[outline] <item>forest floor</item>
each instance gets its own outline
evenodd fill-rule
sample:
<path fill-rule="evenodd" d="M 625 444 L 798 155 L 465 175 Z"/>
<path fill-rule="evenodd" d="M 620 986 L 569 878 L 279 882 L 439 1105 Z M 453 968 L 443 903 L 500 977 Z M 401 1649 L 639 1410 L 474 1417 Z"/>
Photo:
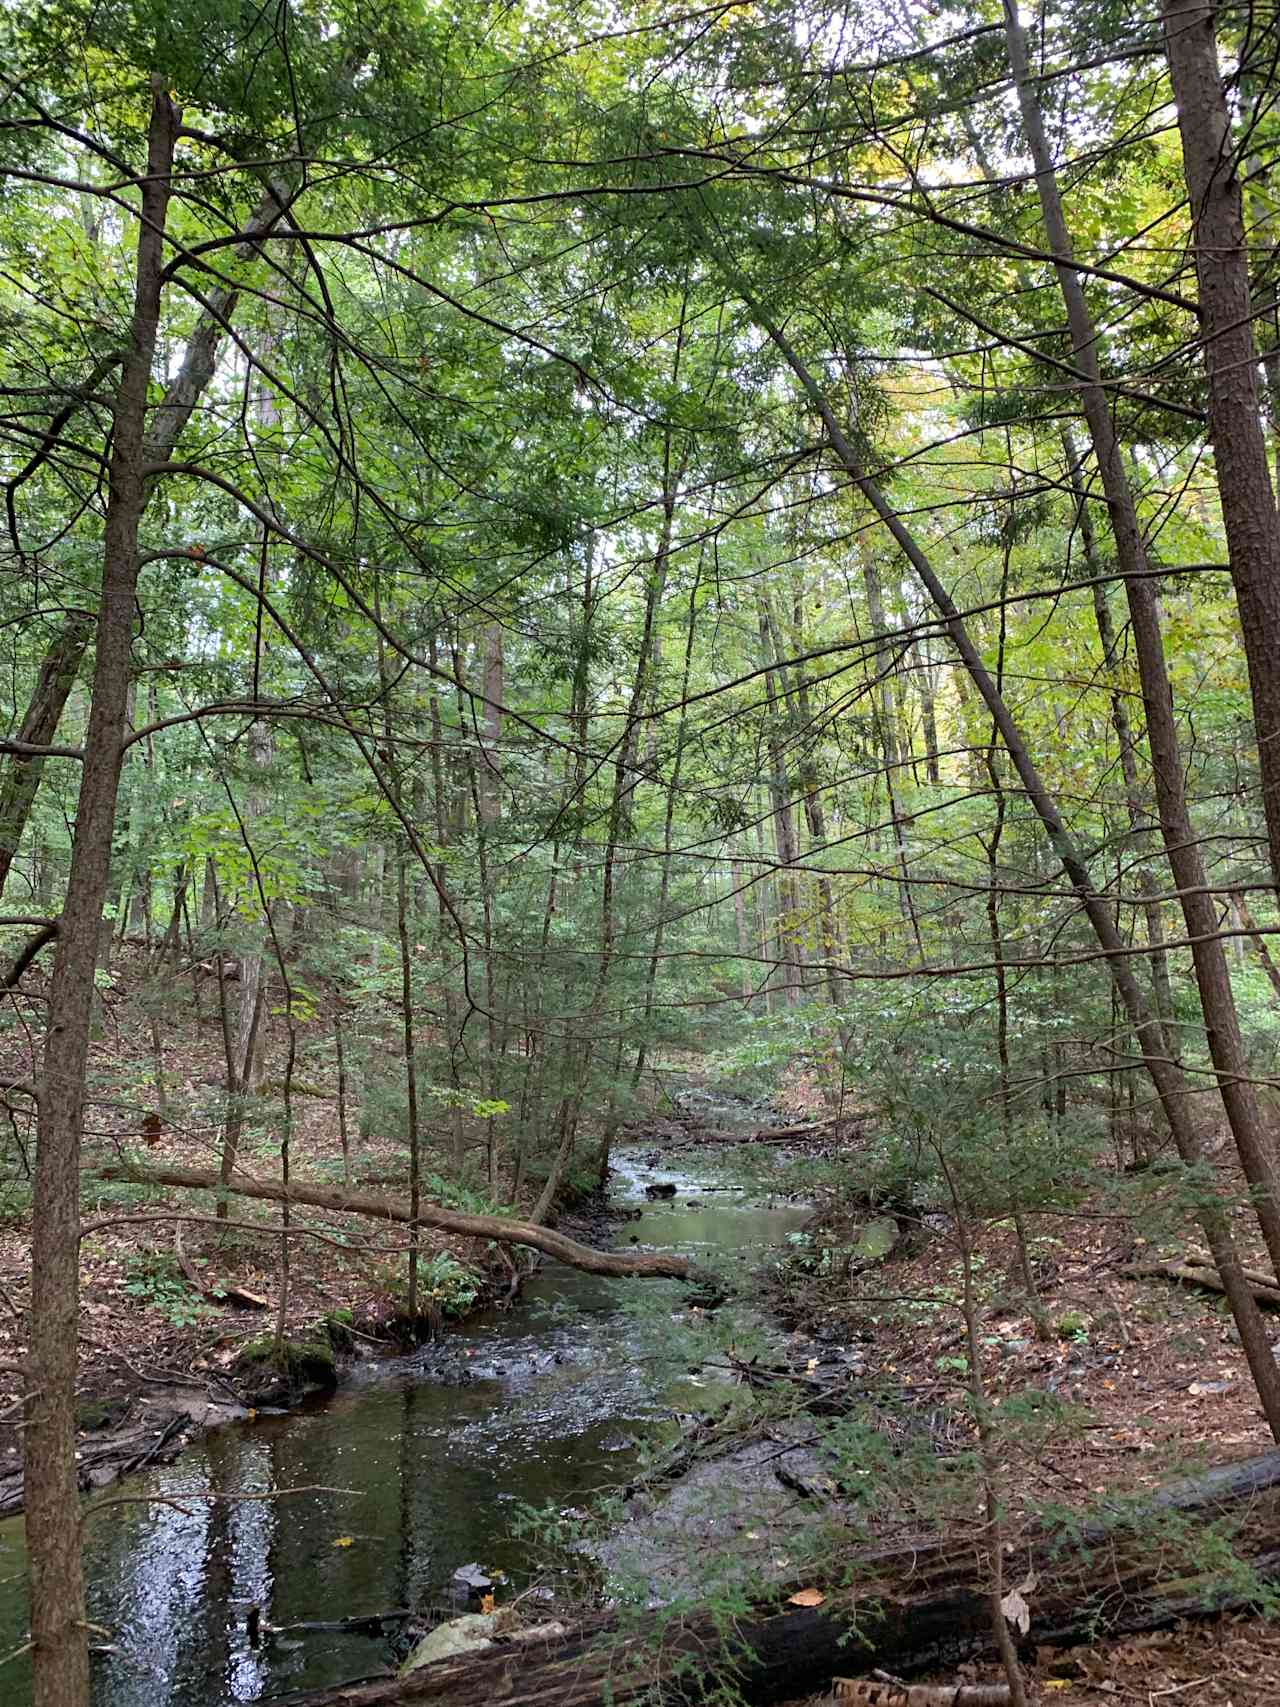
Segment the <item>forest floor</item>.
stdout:
<path fill-rule="evenodd" d="M 1226 1615 L 1200 1622 L 1183 1623 L 1171 1629 L 1065 1649 L 1041 1648 L 1026 1673 L 1031 1697 L 1053 1707 L 1130 1707 L 1271 1707 L 1280 1701 L 1280 1626 L 1261 1616 Z M 1004 1675 L 994 1663 L 963 1665 L 911 1681 L 940 1685 L 1000 1683 Z M 814 1697 L 803 1697 L 781 1707 L 810 1707 Z"/>
<path fill-rule="evenodd" d="M 1273 1445 L 1225 1300 L 1211 1291 L 1158 1276 L 1125 1272 L 1159 1255 L 1177 1258 L 1197 1244 L 1181 1235 L 1159 1240 L 1152 1226 L 1171 1208 L 1174 1185 L 1162 1185 L 1157 1162 L 1139 1219 L 1107 1202 L 1104 1190 L 1080 1203 L 1074 1212 L 1031 1217 L 1031 1267 L 1046 1328 L 1041 1338 L 1025 1297 L 1013 1227 L 1005 1220 L 971 1226 L 987 1385 L 997 1407 L 1031 1390 L 1046 1391 L 1075 1409 L 1075 1420 L 1060 1448 L 1035 1460 L 1036 1483 L 1055 1482 L 1064 1498 L 1114 1490 L 1118 1480 L 1141 1487 L 1200 1463 L 1249 1456 Z M 874 1347 L 874 1362 L 924 1409 L 946 1410 L 965 1401 L 960 1252 L 944 1214 L 899 1215 L 900 1241 L 887 1260 L 857 1273 L 814 1273 L 801 1263 L 790 1265 L 773 1283 L 774 1308 L 818 1340 Z M 1215 1162 L 1226 1199 L 1235 1201 L 1234 1232 L 1245 1266 L 1267 1269 L 1266 1252 L 1247 1202 L 1247 1187 L 1227 1149 L 1220 1148 Z M 848 1197 L 819 1204 L 810 1226 L 815 1248 L 846 1252 L 873 1211 Z M 874 1142 L 874 1134 L 855 1123 L 840 1146 L 843 1171 L 857 1179 L 857 1153 Z M 802 1082 L 782 1099 L 788 1117 L 822 1114 L 816 1098 Z M 1275 1319 L 1275 1346 L 1280 1353 L 1280 1311 L 1266 1313 Z"/>
<path fill-rule="evenodd" d="M 1051 1506 L 1082 1510 L 1099 1497 L 1138 1493 L 1189 1469 L 1264 1452 L 1273 1446 L 1225 1301 L 1202 1288 L 1124 1272 L 1156 1253 L 1180 1258 L 1187 1242 L 1149 1240 L 1127 1214 L 1108 1209 L 1100 1197 L 1036 1229 L 1031 1262 L 1046 1332 L 1028 1310 L 1011 1226 L 1004 1222 L 972 1229 L 981 1305 L 986 1387 L 994 1407 L 1015 1409 L 1033 1393 L 1046 1392 L 1069 1403 L 1071 1420 L 1051 1439 L 1018 1446 L 1019 1428 L 1012 1425 L 1000 1469 L 1011 1534 Z M 941 1216 L 932 1229 L 901 1221 L 905 1235 L 887 1261 L 856 1274 L 814 1276 L 795 1265 L 773 1282 L 773 1307 L 815 1341 L 862 1348 L 866 1364 L 895 1383 L 912 1410 L 943 1434 L 966 1405 L 960 1253 Z M 1039 1648 L 1027 1672 L 1033 1695 L 1071 1707 L 1108 1701 L 1216 1707 L 1272 1707 L 1280 1701 L 1280 1626 L 1265 1616 L 1228 1615 L 1069 1649 Z M 1235 1232 L 1246 1263 L 1266 1269 L 1266 1256 L 1235 1164 L 1220 1150 L 1217 1165 L 1226 1194 L 1239 1200 Z M 868 1216 L 867 1205 L 827 1202 L 810 1224 L 814 1243 L 847 1251 Z M 999 1682 L 997 1665 L 966 1665 L 918 1682 Z M 789 1117 L 821 1115 L 820 1103 L 802 1081 L 783 1102 Z M 855 1125 L 841 1148 L 845 1169 L 867 1137 Z"/>
<path fill-rule="evenodd" d="M 188 985 L 170 1005 L 163 1025 L 164 1112 L 161 1116 L 151 1017 L 137 997 L 144 957 L 129 946 L 117 949 L 91 1054 L 91 1106 L 86 1130 L 79 1346 L 82 1483 L 95 1488 L 142 1464 L 170 1460 L 200 1430 L 291 1399 L 282 1385 L 244 1364 L 244 1352 L 277 1330 L 281 1289 L 279 1209 L 247 1198 L 233 1200 L 227 1220 L 174 1221 L 175 1213 L 193 1211 L 192 1194 L 103 1181 L 93 1171 L 130 1155 L 150 1164 L 216 1168 L 226 1067 L 214 979 L 204 985 L 202 1022 L 196 1025 Z M 290 1343 L 330 1348 L 329 1330 L 347 1361 L 406 1349 L 400 1303 L 407 1234 L 353 1214 L 295 1209 L 283 1327 Z M 305 1059 L 297 1071 L 290 1159 L 295 1176 L 335 1185 L 343 1182 L 334 1067 Z M 26 1352 L 25 1327 L 30 1299 L 30 1195 L 20 1171 L 0 1191 L 0 1364 L 17 1363 Z M 362 1188 L 403 1192 L 404 1148 L 400 1142 L 361 1138 L 352 1130 L 351 1181 Z M 20 1418 L 14 1377 L 0 1374 L 0 1515 L 20 1508 Z M 279 1130 L 250 1110 L 240 1164 L 269 1178 L 279 1176 Z M 446 1251 L 475 1274 L 477 1306 L 491 1300 L 493 1290 L 473 1241 L 423 1231 L 421 1261 Z M 269 1023 L 261 1075 L 277 1110 L 288 1037 L 278 1017 Z M 30 1081 L 34 1068 L 20 1028 L 0 1039 L 0 1080 Z M 196 1293 L 183 1270 L 185 1262 L 211 1290 L 233 1288 L 259 1301 L 259 1307 Z M 23 981 L 38 1002 L 43 986 L 38 970 Z"/>
<path fill-rule="evenodd" d="M 1197 1289 L 1123 1271 L 1150 1249 L 1128 1216 L 1099 1201 L 1037 1225 L 1032 1264 L 1049 1335 L 1039 1338 L 1020 1286 L 1008 1228 L 978 1227 L 974 1245 L 983 1276 L 983 1337 L 989 1392 L 999 1408 L 1040 1390 L 1069 1403 L 1076 1420 L 1047 1443 L 1008 1457 L 1006 1494 L 1014 1527 L 1049 1504 L 1085 1506 L 1099 1495 L 1145 1488 L 1197 1464 L 1258 1453 L 1271 1445 L 1230 1319 L 1216 1298 Z M 244 1347 L 275 1328 L 280 1276 L 277 1210 L 244 1200 L 227 1228 L 188 1223 L 183 1255 L 202 1274 L 260 1297 L 261 1310 L 196 1298 L 176 1257 L 172 1214 L 179 1197 L 87 1180 L 80 1347 L 86 1481 L 96 1485 L 133 1464 L 172 1455 L 199 1429 L 240 1414 L 256 1395 L 237 1373 Z M 772 1283 L 772 1302 L 784 1320 L 803 1321 L 805 1342 L 851 1349 L 936 1429 L 964 1408 L 957 1252 L 943 1225 L 931 1237 L 907 1238 L 884 1264 L 857 1275 L 788 1266 Z M 151 1019 L 130 995 L 134 961 L 127 949 L 118 955 L 93 1056 L 93 1107 L 85 1159 L 90 1171 L 127 1151 L 178 1165 L 208 1167 L 214 1159 L 225 1067 L 212 990 L 198 1030 L 188 1016 L 165 1029 L 166 1115 L 159 1119 Z M 1044 1699 L 1073 1704 L 1104 1700 L 1253 1707 L 1280 1701 L 1280 1633 L 1263 1619 L 1228 1618 L 1040 1657 L 1035 1677 Z M 337 1315 L 349 1330 L 349 1356 L 385 1352 L 405 1240 L 356 1216 L 309 1213 L 310 1235 L 291 1238 L 286 1333 L 304 1341 Z M 301 1066 L 291 1153 L 295 1174 L 337 1183 L 342 1179 L 333 1070 L 312 1060 Z M 29 1216 L 19 1182 L 0 1227 L 0 1364 L 21 1359 L 29 1294 Z M 400 1183 L 403 1146 L 352 1137 L 352 1175 L 365 1187 Z M 13 1381 L 0 1375 L 0 1501 L 17 1480 L 21 1446 Z M 826 1204 L 813 1221 L 814 1244 L 847 1247 L 867 1209 L 847 1202 Z M 278 1171 L 278 1134 L 264 1127 L 246 1140 L 245 1160 L 270 1175 Z M 9 1030 L 0 1046 L 0 1074 L 19 1081 L 32 1076 L 20 1030 Z M 802 1120 L 820 1112 L 802 1084 L 780 1103 L 781 1120 Z M 814 1142 L 852 1162 L 865 1137 L 855 1128 Z M 283 1071 L 284 1039 L 277 1021 L 265 1051 L 267 1082 Z M 446 1249 L 465 1264 L 479 1258 L 470 1245 L 428 1234 L 423 1252 Z M 645 1142 L 677 1143 L 679 1130 L 656 1119 Z M 1262 1265 L 1243 1210 L 1239 1224 L 1247 1256 Z"/>

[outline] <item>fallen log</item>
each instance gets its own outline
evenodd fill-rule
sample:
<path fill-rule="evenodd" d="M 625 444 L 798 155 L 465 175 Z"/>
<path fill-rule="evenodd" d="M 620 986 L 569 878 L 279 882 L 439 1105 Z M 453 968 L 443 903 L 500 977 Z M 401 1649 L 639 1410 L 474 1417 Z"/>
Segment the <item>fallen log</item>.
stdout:
<path fill-rule="evenodd" d="M 617 1252 L 594 1249 L 551 1229 L 502 1217 L 473 1214 L 424 1203 L 416 1218 L 417 1225 L 464 1236 L 527 1246 L 581 1271 L 604 1276 L 690 1279 L 698 1275 L 695 1263 L 671 1252 Z M 96 1169 L 97 1179 L 197 1190 L 227 1190 L 235 1195 L 320 1208 L 333 1212 L 352 1213 L 394 1223 L 410 1224 L 415 1220 L 406 1201 L 291 1178 L 287 1186 L 275 1179 L 259 1179 L 238 1168 L 224 1187 L 216 1171 L 117 1162 Z"/>
<path fill-rule="evenodd" d="M 1197 1286 L 1223 1294 L 1226 1289 L 1216 1269 L 1210 1266 L 1170 1260 L 1153 1259 L 1140 1263 L 1127 1265 L 1119 1272 L 1132 1277 L 1144 1277 L 1157 1276 Z M 1257 1277 L 1259 1271 L 1247 1271 L 1246 1275 L 1252 1294 L 1258 1303 L 1280 1309 L 1280 1286 Z"/>
<path fill-rule="evenodd" d="M 623 1624 L 616 1614 L 603 1614 L 544 1644 L 507 1645 L 433 1663 L 405 1676 L 307 1692 L 286 1698 L 291 1707 L 401 1707 L 425 1701 L 443 1707 L 596 1707 L 603 1699 L 621 1707 L 657 1702 L 697 1703 L 729 1675 L 745 1700 L 764 1706 L 828 1685 L 833 1674 L 886 1669 L 899 1674 L 944 1667 L 992 1650 L 989 1596 L 976 1571 L 972 1546 L 936 1538 L 909 1548 L 863 1553 L 844 1563 L 843 1586 L 830 1588 L 820 1607 L 784 1605 L 727 1622 L 699 1612 L 677 1622 L 669 1613 L 639 1613 Z M 1038 1586 L 1029 1597 L 1032 1643 L 1056 1646 L 1148 1629 L 1250 1603 L 1240 1572 L 1200 1565 L 1161 1531 L 1162 1519 L 1175 1518 L 1182 1534 L 1189 1516 L 1232 1520 L 1234 1551 L 1262 1584 L 1280 1583 L 1280 1450 L 1179 1482 L 1072 1535 L 1046 1530 L 1019 1548 L 1019 1568 L 1034 1572 Z"/>
<path fill-rule="evenodd" d="M 707 1129 L 693 1132 L 678 1142 L 678 1146 L 705 1145 L 772 1144 L 797 1143 L 838 1131 L 842 1125 L 852 1126 L 852 1122 L 833 1116 L 814 1122 L 805 1122 L 751 1131 Z"/>
<path fill-rule="evenodd" d="M 824 1699 L 823 1707 L 883 1707 L 1009 1707 L 1012 1693 L 1008 1684 L 904 1685 L 883 1682 L 837 1678 L 830 1696 Z"/>
<path fill-rule="evenodd" d="M 1247 1280 L 1257 1285 L 1275 1289 L 1280 1288 L 1280 1278 L 1266 1270 L 1242 1267 L 1241 1271 Z M 1185 1261 L 1190 1265 L 1197 1268 L 1215 1268 L 1212 1256 L 1206 1251 L 1192 1246 L 1185 1252 Z"/>

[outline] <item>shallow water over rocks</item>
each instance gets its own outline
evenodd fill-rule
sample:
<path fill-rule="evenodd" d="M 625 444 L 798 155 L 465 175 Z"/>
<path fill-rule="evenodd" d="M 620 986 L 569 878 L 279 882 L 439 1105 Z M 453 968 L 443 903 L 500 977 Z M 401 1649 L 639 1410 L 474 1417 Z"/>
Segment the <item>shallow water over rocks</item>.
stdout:
<path fill-rule="evenodd" d="M 471 1561 L 502 1569 L 519 1583 L 532 1558 L 508 1533 L 516 1504 L 575 1506 L 596 1489 L 625 1480 L 642 1438 L 660 1425 L 680 1396 L 671 1371 L 640 1355 L 623 1301 L 636 1284 L 661 1290 L 676 1308 L 683 1293 L 677 1283 L 608 1281 L 550 1265 L 515 1310 L 474 1319 L 411 1357 L 362 1366 L 334 1397 L 300 1413 L 259 1418 L 215 1431 L 173 1463 L 109 1489 L 85 1539 L 90 1615 L 109 1651 L 94 1656 L 96 1707 L 223 1707 L 370 1674 L 386 1663 L 386 1639 L 379 1634 L 312 1632 L 251 1647 L 246 1627 L 250 1605 L 274 1626 L 443 1604 L 455 1569 Z M 615 1156 L 615 1196 L 644 1205 L 642 1215 L 620 1227 L 617 1240 L 706 1252 L 740 1251 L 747 1262 L 803 1221 L 805 1209 L 722 1190 L 698 1197 L 718 1177 L 715 1153 L 680 1158 L 680 1166 L 647 1165 L 641 1144 Z M 0 1523 L 0 1655 L 20 1645 L 26 1628 L 22 1520 Z M 25 1657 L 0 1670 L 0 1701 L 26 1707 L 30 1680 Z M 675 1183 L 676 1198 L 646 1204 L 646 1184 Z M 253 1497 L 288 1488 L 304 1490 L 285 1499 Z"/>

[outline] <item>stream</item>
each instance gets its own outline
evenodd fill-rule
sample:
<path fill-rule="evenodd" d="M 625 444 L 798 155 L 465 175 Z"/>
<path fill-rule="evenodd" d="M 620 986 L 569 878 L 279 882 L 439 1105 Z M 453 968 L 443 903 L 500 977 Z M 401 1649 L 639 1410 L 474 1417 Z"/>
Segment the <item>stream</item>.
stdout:
<path fill-rule="evenodd" d="M 223 1707 L 370 1675 L 387 1664 L 387 1639 L 344 1632 L 312 1632 L 249 1646 L 245 1612 L 255 1604 L 272 1625 L 445 1605 L 453 1572 L 468 1562 L 502 1569 L 517 1587 L 534 1570 L 534 1549 L 509 1538 L 512 1515 L 520 1502 L 573 1507 L 599 1488 L 625 1481 L 644 1437 L 657 1431 L 680 1404 L 680 1383 L 644 1356 L 624 1300 L 639 1285 L 677 1301 L 682 1291 L 674 1281 L 608 1281 L 549 1264 L 513 1311 L 477 1316 L 413 1356 L 360 1365 L 340 1392 L 308 1409 L 217 1429 L 171 1464 L 109 1487 L 99 1499 L 113 1501 L 88 1526 L 85 1547 L 89 1616 L 106 1651 L 94 1655 L 95 1707 Z M 696 1150 L 670 1167 L 633 1146 L 615 1156 L 614 1201 L 644 1204 L 640 1219 L 620 1224 L 616 1239 L 701 1254 L 739 1252 L 748 1261 L 806 1219 L 805 1208 L 723 1189 L 714 1152 Z M 0 1656 L 23 1643 L 27 1619 L 21 1518 L 0 1523 Z M 0 1669 L 0 1701 L 24 1707 L 31 1695 L 26 1656 Z M 676 1185 L 675 1199 L 646 1203 L 643 1188 L 658 1181 Z M 248 1497 L 287 1487 L 313 1490 L 275 1500 Z"/>

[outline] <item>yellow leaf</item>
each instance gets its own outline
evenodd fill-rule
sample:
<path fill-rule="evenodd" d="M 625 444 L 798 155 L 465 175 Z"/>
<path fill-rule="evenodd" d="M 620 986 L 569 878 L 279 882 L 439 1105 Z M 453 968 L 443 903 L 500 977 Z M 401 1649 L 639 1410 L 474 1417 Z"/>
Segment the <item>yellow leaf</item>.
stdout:
<path fill-rule="evenodd" d="M 354 1537 L 349 1535 L 344 1535 L 334 1538 L 332 1545 L 339 1548 L 346 1548 L 353 1545 Z"/>
<path fill-rule="evenodd" d="M 482 1595 L 480 1603 L 480 1609 L 482 1614 L 491 1614 L 494 1610 L 494 1596 L 491 1592 Z"/>
<path fill-rule="evenodd" d="M 815 1588 L 807 1588 L 799 1591 L 789 1597 L 788 1604 L 804 1607 L 817 1607 L 824 1603 L 826 1597 L 823 1593 Z"/>

